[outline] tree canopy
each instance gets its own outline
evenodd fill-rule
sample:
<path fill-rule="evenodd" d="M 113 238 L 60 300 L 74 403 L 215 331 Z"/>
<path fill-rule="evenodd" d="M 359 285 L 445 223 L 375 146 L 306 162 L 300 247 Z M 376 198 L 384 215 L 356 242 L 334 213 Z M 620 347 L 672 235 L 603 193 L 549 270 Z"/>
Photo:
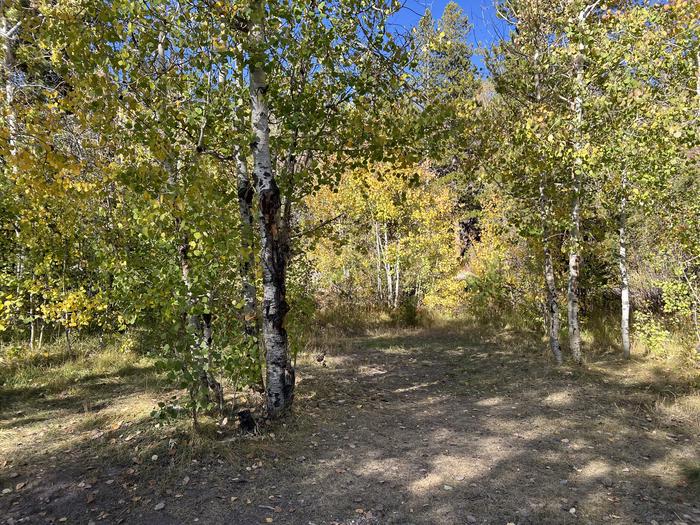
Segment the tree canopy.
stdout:
<path fill-rule="evenodd" d="M 0 196 L 0 328 L 3 340 L 38 350 L 47 339 L 71 342 L 87 333 L 112 333 L 148 326 L 154 350 L 192 417 L 224 411 L 224 383 L 265 391 L 267 413 L 274 418 L 288 411 L 294 399 L 295 358 L 311 323 L 340 314 L 346 322 L 374 316 L 402 324 L 469 317 L 520 325 L 544 333 L 556 361 L 583 362 L 590 350 L 585 333 L 597 317 L 619 321 L 619 348 L 626 357 L 637 347 L 661 354 L 675 338 L 691 360 L 700 346 L 700 124 L 700 46 L 697 1 L 619 2 L 504 0 L 495 6 L 510 30 L 487 49 L 474 49 L 471 23 L 457 4 L 450 2 L 439 17 L 427 10 L 413 30 L 400 33 L 390 21 L 401 6 L 390 0 L 100 1 L 1 1 L 0 6 L 2 113 Z M 488 72 L 480 77 L 472 61 L 476 53 L 484 55 Z"/>

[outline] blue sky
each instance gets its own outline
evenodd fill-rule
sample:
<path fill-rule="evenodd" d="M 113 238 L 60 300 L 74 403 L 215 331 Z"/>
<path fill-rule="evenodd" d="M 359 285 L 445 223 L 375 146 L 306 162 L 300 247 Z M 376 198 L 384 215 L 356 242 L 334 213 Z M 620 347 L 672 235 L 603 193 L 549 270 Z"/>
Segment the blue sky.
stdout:
<path fill-rule="evenodd" d="M 507 34 L 507 28 L 504 22 L 496 17 L 493 0 L 455 0 L 460 5 L 474 27 L 472 37 L 474 45 L 481 44 L 488 46 L 502 34 Z M 420 17 L 424 13 L 426 8 L 430 8 L 435 19 L 439 18 L 449 0 L 406 0 L 405 8 L 400 11 L 391 21 L 395 24 L 408 29 L 416 25 Z M 480 56 L 475 56 L 473 60 L 477 67 L 483 68 L 483 63 Z"/>

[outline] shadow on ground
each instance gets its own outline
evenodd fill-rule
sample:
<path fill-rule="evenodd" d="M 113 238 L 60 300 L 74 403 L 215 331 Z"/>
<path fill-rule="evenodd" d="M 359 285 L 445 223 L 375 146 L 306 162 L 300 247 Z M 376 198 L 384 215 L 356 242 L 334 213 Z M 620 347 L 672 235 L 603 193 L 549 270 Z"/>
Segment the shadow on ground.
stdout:
<path fill-rule="evenodd" d="M 92 443 L 72 443 L 46 457 L 35 451 L 10 459 L 1 472 L 0 486 L 13 491 L 0 497 L 0 513 L 7 523 L 90 522 L 152 524 L 180 523 L 389 524 L 497 524 L 700 523 L 700 492 L 682 475 L 685 467 L 698 461 L 697 429 L 660 419 L 654 408 L 664 379 L 651 378 L 648 382 L 621 382 L 626 363 L 595 363 L 585 368 L 554 367 L 542 355 L 526 350 L 517 335 L 497 334 L 488 337 L 465 330 L 411 332 L 341 341 L 327 355 L 324 367 L 316 363 L 300 366 L 296 413 L 264 436 L 232 440 L 228 456 L 212 454 L 195 460 L 179 450 L 176 437 L 163 430 L 158 444 L 133 435 L 147 421 L 98 431 Z"/>

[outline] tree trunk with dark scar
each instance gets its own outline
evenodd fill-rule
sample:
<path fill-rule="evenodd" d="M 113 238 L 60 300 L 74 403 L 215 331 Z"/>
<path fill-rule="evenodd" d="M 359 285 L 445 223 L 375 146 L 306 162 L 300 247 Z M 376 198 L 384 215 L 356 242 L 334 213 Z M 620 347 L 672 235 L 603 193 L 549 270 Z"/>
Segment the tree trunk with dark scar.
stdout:
<path fill-rule="evenodd" d="M 267 58 L 263 50 L 263 25 L 265 18 L 264 8 L 261 2 L 253 1 L 250 34 L 253 48 L 250 69 L 251 122 L 255 139 L 252 145 L 254 176 L 259 202 L 259 224 L 261 239 L 261 259 L 263 283 L 262 324 L 262 336 L 266 353 L 267 376 L 266 389 L 267 414 L 274 419 L 290 408 L 294 397 L 295 372 L 288 355 L 288 339 L 284 324 L 289 307 L 286 301 L 287 236 L 280 229 L 280 215 L 281 205 L 280 192 L 272 170 L 270 146 L 269 109 L 266 97 L 267 81 L 263 65 Z"/>

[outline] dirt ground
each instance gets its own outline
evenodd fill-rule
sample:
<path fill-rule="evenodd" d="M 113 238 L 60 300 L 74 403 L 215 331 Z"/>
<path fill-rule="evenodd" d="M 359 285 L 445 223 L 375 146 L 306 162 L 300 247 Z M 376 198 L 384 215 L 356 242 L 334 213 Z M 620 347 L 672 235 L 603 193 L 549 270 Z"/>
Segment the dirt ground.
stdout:
<path fill-rule="evenodd" d="M 222 441 L 197 453 L 177 427 L 158 425 L 145 413 L 168 392 L 159 384 L 132 380 L 132 376 L 92 378 L 83 386 L 103 395 L 87 407 L 78 395 L 41 396 L 39 391 L 32 406 L 6 394 L 0 414 L 0 523 L 253 524 L 533 524 L 700 524 L 700 490 L 687 473 L 700 461 L 699 424 L 685 408 L 699 397 L 666 368 L 600 358 L 583 368 L 555 367 L 542 353 L 522 350 L 524 343 L 511 334 L 479 334 L 463 329 L 394 332 L 335 341 L 321 364 L 312 357 L 300 362 L 296 409 L 284 422 L 265 427 L 257 436 L 226 435 Z"/>

